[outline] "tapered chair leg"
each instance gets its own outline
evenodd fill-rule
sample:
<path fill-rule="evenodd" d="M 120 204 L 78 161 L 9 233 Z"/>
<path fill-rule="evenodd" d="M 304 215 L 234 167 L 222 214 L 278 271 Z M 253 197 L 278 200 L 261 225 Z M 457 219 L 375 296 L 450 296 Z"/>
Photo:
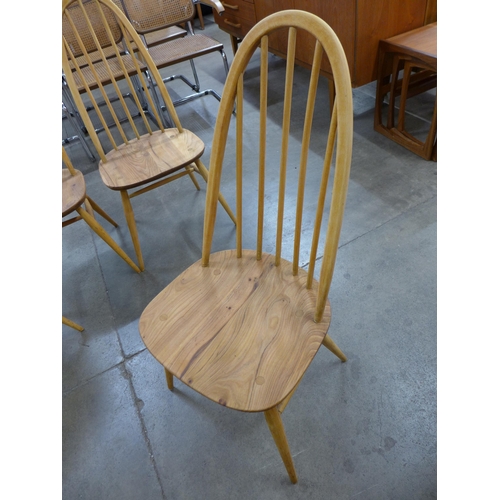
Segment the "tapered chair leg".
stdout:
<path fill-rule="evenodd" d="M 189 170 L 190 167 L 188 166 L 186 169 L 190 178 L 198 191 L 200 191 L 200 187 L 198 182 L 197 182 L 196 178 L 193 173 L 194 172 Z"/>
<path fill-rule="evenodd" d="M 80 332 L 84 330 L 84 328 L 76 323 L 63 316 L 62 317 L 62 323 L 76 330 L 80 331 Z"/>
<path fill-rule="evenodd" d="M 170 372 L 165 368 L 165 372 L 167 383 L 169 390 L 173 391 L 174 387 L 174 383 L 173 374 Z"/>
<path fill-rule="evenodd" d="M 118 227 L 118 225 L 101 207 L 92 199 L 88 196 L 86 198 L 91 206 L 95 211 L 109 222 L 115 227 Z"/>
<path fill-rule="evenodd" d="M 323 345 L 328 349 L 334 354 L 343 362 L 347 361 L 347 357 L 345 355 L 335 343 L 328 335 L 326 335 L 323 341 Z"/>
<path fill-rule="evenodd" d="M 235 225 L 237 224 L 236 219 L 232 211 L 227 202 L 221 193 L 219 193 L 218 198 L 219 201 Z M 208 184 L 208 171 L 204 164 L 198 159 L 195 162 L 196 165 L 200 174 Z"/>
<path fill-rule="evenodd" d="M 137 272 L 140 273 L 141 271 L 137 266 L 130 258 L 112 238 L 96 220 L 95 218 L 90 215 L 81 207 L 76 210 L 79 214 L 97 235 L 101 237 L 128 265 Z"/>
<path fill-rule="evenodd" d="M 122 202 L 127 223 L 134 247 L 138 261 L 140 270 L 143 271 L 144 269 L 144 265 L 136 224 L 132 207 L 129 196 L 127 191 L 120 191 Z"/>
<path fill-rule="evenodd" d="M 289 448 L 285 432 L 279 411 L 276 406 L 264 412 L 267 423 L 274 440 L 281 456 L 291 481 L 293 484 L 297 483 L 297 477 L 292 458 Z"/>

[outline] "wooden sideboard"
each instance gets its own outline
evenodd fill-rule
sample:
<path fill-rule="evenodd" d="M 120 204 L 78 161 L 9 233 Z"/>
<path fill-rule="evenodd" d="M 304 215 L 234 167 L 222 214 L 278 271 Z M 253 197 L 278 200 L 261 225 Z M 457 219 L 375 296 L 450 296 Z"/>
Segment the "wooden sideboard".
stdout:
<path fill-rule="evenodd" d="M 287 9 L 298 9 L 310 11 L 322 18 L 334 29 L 344 48 L 349 66 L 353 87 L 357 87 L 375 80 L 377 76 L 376 71 L 377 54 L 379 41 L 414 29 L 436 20 L 436 0 L 220 0 L 226 10 L 220 16 L 214 11 L 214 19 L 222 30 L 230 34 L 233 50 L 236 51 L 238 41 L 242 39 L 255 23 L 274 12 Z M 306 32 L 298 32 L 298 38 L 296 59 L 298 64 L 309 67 L 312 59 L 313 50 L 312 39 Z M 286 33 L 277 31 L 270 39 L 270 50 L 278 56 L 286 57 Z M 332 76 L 325 61 L 322 72 L 326 77 Z"/>

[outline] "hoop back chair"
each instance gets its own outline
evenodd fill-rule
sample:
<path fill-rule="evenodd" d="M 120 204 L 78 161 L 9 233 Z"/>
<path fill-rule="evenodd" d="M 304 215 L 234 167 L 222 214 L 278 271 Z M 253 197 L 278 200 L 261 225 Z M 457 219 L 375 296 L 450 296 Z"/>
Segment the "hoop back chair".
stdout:
<path fill-rule="evenodd" d="M 62 12 L 73 29 L 74 39 L 63 35 L 63 70 L 66 74 L 68 86 L 91 139 L 100 157 L 99 169 L 103 182 L 108 188 L 120 192 L 125 215 L 140 268 L 145 269 L 131 202 L 131 198 L 184 176 L 189 175 L 196 188 L 201 189 L 193 173 L 198 173 L 206 180 L 209 173 L 200 159 L 204 151 L 204 144 L 201 139 L 181 125 L 170 97 L 148 52 L 123 12 L 110 0 L 63 0 Z M 142 108 L 138 92 L 130 78 L 136 74 L 142 88 L 142 92 L 156 118 L 160 130 L 153 131 Z M 107 142 L 101 141 L 96 133 L 95 126 L 80 94 L 77 79 L 83 84 L 93 107 L 94 120 L 103 128 Z M 159 115 L 161 111 L 155 90 L 159 91 L 162 100 L 174 124 L 174 128 L 164 128 Z M 84 36 L 91 37 L 101 57 L 101 61 L 97 63 L 90 58 L 82 40 Z M 132 117 L 123 96 L 125 85 L 139 113 L 140 120 Z M 118 42 L 131 39 L 138 50 L 122 55 Z M 85 58 L 90 76 L 88 81 L 81 66 L 75 64 L 75 58 L 80 51 Z M 119 85 L 114 75 L 114 68 L 119 68 L 124 76 Z M 234 222 L 234 216 L 221 194 L 219 199 Z M 100 97 L 107 105 L 102 111 L 96 102 Z M 114 50 L 110 57 L 105 51 L 108 46 Z M 74 20 L 77 14 L 82 22 L 77 26 Z M 111 95 L 117 99 L 114 107 L 111 101 Z M 99 69 L 105 72 L 97 78 Z M 109 80 L 110 85 L 103 85 L 104 80 Z M 71 62 L 76 70 L 71 71 Z M 130 193 L 132 188 L 139 188 Z"/>
<path fill-rule="evenodd" d="M 185 103 L 206 95 L 211 95 L 220 101 L 220 96 L 214 89 L 201 89 L 200 83 L 196 69 L 194 59 L 219 51 L 222 58 L 226 76 L 229 68 L 223 44 L 214 39 L 203 34 L 195 34 L 192 27 L 192 21 L 196 12 L 193 0 L 121 0 L 125 12 L 137 32 L 143 36 L 149 52 L 158 69 L 162 69 L 189 60 L 193 74 L 194 83 L 182 74 L 176 74 L 163 78 L 163 82 L 170 82 L 179 78 L 195 92 L 174 101 L 175 106 Z M 150 44 L 148 36 L 151 32 L 171 28 L 179 24 L 187 25 L 189 34 L 163 43 Z M 224 8 L 218 0 L 207 0 L 206 2 L 219 12 L 223 12 Z"/>
<path fill-rule="evenodd" d="M 140 318 L 139 329 L 145 345 L 165 369 L 168 387 L 172 390 L 175 377 L 214 402 L 243 412 L 263 412 L 291 480 L 295 484 L 297 478 L 282 421 L 280 416 L 318 350 L 322 344 L 345 362 L 346 357 L 327 333 L 331 317 L 328 294 L 333 274 L 348 184 L 352 149 L 353 120 L 351 86 L 348 67 L 342 46 L 330 26 L 315 15 L 297 10 L 285 10 L 272 15 L 257 23 L 244 39 L 234 58 L 225 86 L 214 132 L 207 195 L 201 260 L 184 271 L 149 303 Z M 267 127 L 268 113 L 268 35 L 280 28 L 288 28 L 288 48 L 284 91 L 281 146 L 280 165 L 266 165 L 266 147 L 276 147 Z M 298 110 L 292 104 L 296 34 L 298 29 L 307 30 L 316 40 L 304 121 L 301 154 L 288 159 L 291 114 Z M 312 129 L 315 102 L 329 122 L 329 130 L 320 130 L 324 145 L 322 166 L 314 163 L 309 167 L 323 172 L 312 195 L 317 207 L 310 245 L 308 271 L 299 266 L 304 203 L 312 190 L 305 190 L 309 151 Z M 211 253 L 217 207 L 217 197 L 224 163 L 235 167 L 237 221 L 235 249 Z M 255 131 L 258 139 L 250 142 L 250 149 L 257 143 L 256 166 L 244 161 L 244 145 L 253 127 L 244 127 L 244 73 L 251 56 L 260 45 L 260 130 Z M 296 190 L 293 258 L 291 262 L 283 258 L 283 234 L 286 227 L 285 207 L 286 177 L 298 167 Z M 274 254 L 266 253 L 263 247 L 263 233 L 272 226 L 265 214 L 267 199 L 275 192 L 266 188 L 265 178 L 273 168 L 279 180 Z M 336 96 L 331 119 L 328 106 L 315 97 L 323 55 L 328 58 L 334 75 Z M 243 206 L 250 213 L 256 213 L 256 249 L 243 249 Z M 224 159 L 231 119 L 236 121 L 236 144 L 235 161 Z M 255 196 L 255 189 L 243 190 L 243 180 L 254 171 L 258 171 L 258 191 L 255 211 L 247 208 Z M 319 246 L 323 215 L 328 212 L 325 242 L 322 253 Z M 315 263 L 323 258 L 318 281 L 314 279 Z M 328 211 L 329 183 L 333 169 L 334 173 L 330 207 Z M 236 97 L 236 119 L 231 115 Z M 272 104 L 277 103 L 273 85 Z M 331 165 L 335 151 L 335 166 Z"/>

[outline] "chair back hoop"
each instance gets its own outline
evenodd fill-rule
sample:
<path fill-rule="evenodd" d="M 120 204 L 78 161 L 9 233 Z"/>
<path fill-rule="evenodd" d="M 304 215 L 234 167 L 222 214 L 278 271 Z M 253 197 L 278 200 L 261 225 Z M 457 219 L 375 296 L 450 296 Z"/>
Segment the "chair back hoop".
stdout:
<path fill-rule="evenodd" d="M 268 35 L 279 28 L 287 28 L 289 32 L 283 118 L 276 244 L 276 265 L 280 264 L 284 209 L 285 184 L 295 52 L 296 30 L 301 29 L 308 32 L 316 38 L 316 42 L 304 125 L 297 200 L 293 268 L 294 275 L 298 271 L 304 188 L 309 143 L 316 90 L 323 54 L 327 57 L 332 70 L 336 95 L 332 113 L 324 158 L 323 174 L 319 192 L 314 231 L 312 239 L 308 272 L 308 289 L 313 285 L 314 265 L 318 255 L 318 245 L 329 173 L 331 169 L 334 147 L 336 140 L 336 154 L 334 182 L 324 246 L 322 264 L 319 281 L 315 320 L 320 322 L 325 307 L 333 273 L 347 191 L 352 153 L 353 124 L 352 93 L 349 69 L 343 48 L 337 36 L 327 23 L 313 14 L 298 10 L 285 10 L 273 14 L 256 24 L 242 41 L 232 63 L 225 85 L 214 131 L 207 192 L 202 255 L 202 266 L 208 266 L 214 229 L 221 176 L 228 131 L 236 98 L 236 198 L 237 220 L 236 243 L 237 253 L 241 255 L 241 236 L 243 140 L 243 77 L 246 66 L 257 48 L 261 49 L 259 177 L 259 196 L 257 250 L 256 255 L 259 260 L 262 252 L 262 242 L 264 186 L 263 181 L 265 165 L 267 94 Z"/>
<path fill-rule="evenodd" d="M 138 33 L 142 35 L 156 30 L 191 21 L 194 17 L 195 13 L 194 5 L 192 0 L 120 0 L 127 16 Z"/>
<path fill-rule="evenodd" d="M 110 128 L 100 109 L 98 98 L 102 98 L 123 142 L 127 145 L 130 140 L 122 124 L 125 120 L 129 124 L 132 131 L 132 139 L 139 139 L 141 135 L 124 100 L 124 90 L 116 83 L 120 80 L 126 83 L 128 96 L 132 98 L 148 134 L 153 133 L 143 108 L 145 100 L 162 132 L 164 131 L 157 104 L 154 86 L 159 90 L 163 102 L 174 125 L 179 131 L 183 130 L 174 106 L 156 66 L 136 31 L 121 9 L 111 0 L 63 0 L 62 5 L 63 24 L 64 28 L 62 40 L 62 61 L 63 73 L 79 113 L 102 162 L 107 162 L 104 150 L 81 94 L 86 93 L 101 125 L 114 150 L 118 149 L 118 144 L 111 133 Z M 112 99 L 119 100 L 126 118 L 119 118 L 112 105 Z M 122 46 L 118 46 L 117 40 L 128 41 L 134 45 L 134 49 L 124 54 Z M 87 47 L 92 48 L 99 53 L 100 57 L 92 57 Z M 134 85 L 132 79 L 136 75 L 140 84 Z M 83 64 L 76 59 L 78 54 L 83 58 Z M 142 98 L 138 93 L 138 86 L 142 88 Z M 88 44 L 84 40 L 92 40 L 93 44 Z"/>

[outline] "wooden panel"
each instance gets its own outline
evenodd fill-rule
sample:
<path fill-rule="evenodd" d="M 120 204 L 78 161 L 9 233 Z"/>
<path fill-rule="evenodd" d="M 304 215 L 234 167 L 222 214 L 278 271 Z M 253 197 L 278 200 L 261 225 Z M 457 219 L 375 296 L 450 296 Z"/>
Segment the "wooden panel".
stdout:
<path fill-rule="evenodd" d="M 379 41 L 414 29 L 423 26 L 426 8 L 428 0 L 376 0 L 357 0 L 358 6 L 356 29 L 357 27 L 356 53 L 354 86 L 362 85 L 376 79 L 376 68 L 377 54 Z"/>
<path fill-rule="evenodd" d="M 225 10 L 220 16 L 214 12 L 214 19 L 222 30 L 223 30 L 238 38 L 243 38 L 253 26 L 256 22 L 256 18 L 253 3 L 246 0 L 224 0 L 222 4 Z"/>
<path fill-rule="evenodd" d="M 299 9 L 306 10 L 316 15 L 327 22 L 333 29 L 338 37 L 343 47 L 348 62 L 350 73 L 352 79 L 353 74 L 355 57 L 354 55 L 355 49 L 354 37 L 355 27 L 355 17 L 356 13 L 355 0 L 337 0 L 333 1 L 317 0 L 294 0 L 294 8 Z M 310 63 L 314 52 L 314 45 L 313 36 L 304 33 L 299 35 L 297 47 L 297 55 L 298 59 Z M 331 73 L 329 66 L 325 60 L 322 65 L 322 70 Z"/>
<path fill-rule="evenodd" d="M 327 22 L 333 28 L 340 40 L 344 49 L 350 70 L 353 87 L 364 85 L 376 79 L 376 69 L 378 41 L 412 30 L 432 21 L 437 15 L 437 0 L 253 0 L 224 0 L 228 3 L 239 5 L 241 10 L 239 14 L 229 13 L 226 7 L 225 19 L 234 25 L 224 25 L 224 18 L 214 17 L 221 29 L 241 38 L 252 27 L 252 21 L 243 19 L 240 13 L 252 11 L 240 7 L 244 5 L 249 7 L 253 2 L 255 9 L 255 23 L 277 11 L 293 8 L 312 12 Z M 314 50 L 312 38 L 305 33 L 298 32 L 297 55 L 298 63 L 307 66 L 311 64 L 312 56 Z M 286 33 L 283 31 L 270 36 L 270 51 L 282 57 L 286 57 L 287 41 Z M 322 68 L 323 74 L 331 73 L 324 62 Z"/>
<path fill-rule="evenodd" d="M 333 28 L 340 40 L 345 51 L 352 78 L 354 67 L 354 58 L 355 4 L 356 0 L 340 0 L 334 1 L 314 0 L 271 0 L 263 1 L 257 0 L 255 3 L 256 17 L 258 21 L 271 14 L 278 11 L 293 8 L 314 13 L 327 22 Z M 304 32 L 299 32 L 297 39 L 297 51 L 296 56 L 299 61 L 309 66 L 312 62 L 312 56 L 314 52 L 314 42 L 313 37 Z M 286 36 L 283 32 L 270 36 L 270 50 L 279 55 L 285 56 L 287 47 Z M 324 60 L 322 70 L 331 74 L 328 64 Z"/>
<path fill-rule="evenodd" d="M 268 0 L 264 1 L 258 0 L 255 3 L 256 20 L 259 21 L 273 13 L 291 8 L 292 1 L 286 0 Z M 269 36 L 269 50 L 282 56 L 285 56 L 287 51 L 287 36 L 285 30 L 280 30 Z"/>
<path fill-rule="evenodd" d="M 437 22 L 437 0 L 428 0 L 427 3 L 426 11 L 425 16 L 425 21 L 424 19 L 425 24 L 430 24 L 436 22 Z"/>

